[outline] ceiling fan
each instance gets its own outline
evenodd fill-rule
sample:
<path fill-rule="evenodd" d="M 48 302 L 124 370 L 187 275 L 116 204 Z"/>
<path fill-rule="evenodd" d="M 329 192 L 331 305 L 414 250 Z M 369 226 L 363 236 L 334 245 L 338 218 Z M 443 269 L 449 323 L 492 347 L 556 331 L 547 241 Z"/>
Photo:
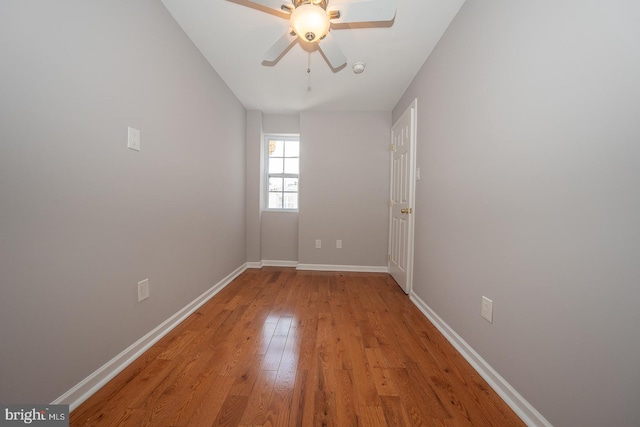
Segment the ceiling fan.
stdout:
<path fill-rule="evenodd" d="M 348 62 L 342 51 L 333 38 L 330 32 L 331 24 L 342 24 L 372 22 L 384 22 L 391 21 L 395 18 L 397 0 L 244 0 L 247 2 L 256 4 L 278 12 L 284 12 L 290 15 L 291 28 L 268 49 L 264 56 L 264 61 L 272 63 L 276 62 L 298 38 L 307 43 L 318 43 L 319 48 L 332 68 L 336 70 Z"/>

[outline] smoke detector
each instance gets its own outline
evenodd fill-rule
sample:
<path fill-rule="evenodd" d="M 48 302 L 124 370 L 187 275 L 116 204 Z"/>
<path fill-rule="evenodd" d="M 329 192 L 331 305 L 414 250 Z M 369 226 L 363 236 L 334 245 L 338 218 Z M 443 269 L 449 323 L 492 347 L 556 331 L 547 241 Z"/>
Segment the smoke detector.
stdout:
<path fill-rule="evenodd" d="M 360 74 L 364 72 L 365 68 L 365 64 L 362 62 L 355 62 L 352 67 L 354 74 Z"/>

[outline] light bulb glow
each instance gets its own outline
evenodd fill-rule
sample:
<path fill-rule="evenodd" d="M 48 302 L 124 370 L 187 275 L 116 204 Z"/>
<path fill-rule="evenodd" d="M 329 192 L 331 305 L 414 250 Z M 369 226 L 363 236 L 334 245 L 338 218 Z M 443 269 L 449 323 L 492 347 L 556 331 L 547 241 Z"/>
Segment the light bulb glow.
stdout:
<path fill-rule="evenodd" d="M 290 19 L 291 27 L 302 40 L 309 42 L 317 42 L 328 33 L 330 25 L 329 16 L 325 10 L 319 6 L 311 4 L 304 4 L 297 7 L 293 12 Z"/>

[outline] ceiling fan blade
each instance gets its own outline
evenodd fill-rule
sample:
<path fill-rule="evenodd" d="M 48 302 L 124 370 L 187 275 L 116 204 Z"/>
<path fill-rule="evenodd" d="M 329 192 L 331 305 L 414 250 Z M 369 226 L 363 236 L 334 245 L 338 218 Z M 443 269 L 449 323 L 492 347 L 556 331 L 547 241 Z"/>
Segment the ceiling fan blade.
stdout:
<path fill-rule="evenodd" d="M 281 55 L 296 41 L 297 36 L 289 29 L 285 34 L 278 39 L 266 52 L 263 59 L 267 62 L 276 62 Z"/>
<path fill-rule="evenodd" d="M 318 44 L 319 48 L 333 69 L 337 69 L 346 64 L 347 60 L 342 51 L 331 34 L 330 31 Z"/>
<path fill-rule="evenodd" d="M 339 11 L 339 17 L 331 19 L 332 23 L 379 22 L 391 21 L 395 18 L 397 0 L 353 0 L 349 1 L 343 0 L 332 0 L 327 8 L 328 12 Z"/>
<path fill-rule="evenodd" d="M 284 12 L 288 13 L 294 8 L 290 1 L 286 0 L 243 0 L 246 2 L 256 4 L 278 12 Z"/>

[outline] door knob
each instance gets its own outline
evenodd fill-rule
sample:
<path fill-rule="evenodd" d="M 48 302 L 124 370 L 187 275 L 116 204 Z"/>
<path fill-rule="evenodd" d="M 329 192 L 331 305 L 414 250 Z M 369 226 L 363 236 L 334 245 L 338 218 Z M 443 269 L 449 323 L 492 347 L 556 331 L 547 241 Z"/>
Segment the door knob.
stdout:
<path fill-rule="evenodd" d="M 399 211 L 403 214 L 408 214 L 409 212 L 409 208 L 404 208 Z"/>

